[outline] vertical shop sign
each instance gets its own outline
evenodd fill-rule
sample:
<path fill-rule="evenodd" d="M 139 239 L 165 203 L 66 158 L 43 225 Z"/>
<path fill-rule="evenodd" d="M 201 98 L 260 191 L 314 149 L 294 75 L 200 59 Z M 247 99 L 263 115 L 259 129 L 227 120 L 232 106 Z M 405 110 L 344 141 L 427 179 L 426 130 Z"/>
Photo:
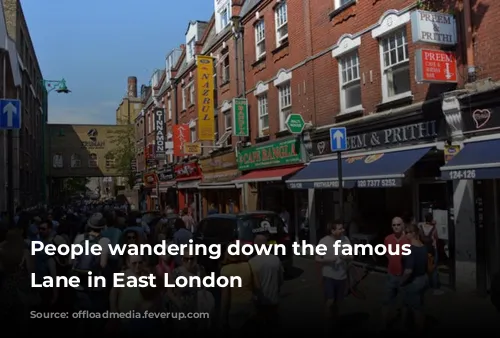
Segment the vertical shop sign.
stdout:
<path fill-rule="evenodd" d="M 198 55 L 196 60 L 197 68 L 197 98 L 198 120 L 198 140 L 203 141 L 214 141 L 215 135 L 214 112 L 214 69 L 213 58 L 209 56 L 202 56 Z"/>
<path fill-rule="evenodd" d="M 173 155 L 179 157 L 184 156 L 184 144 L 188 142 L 190 142 L 190 132 L 189 125 L 187 124 L 177 124 L 179 125 L 174 125 L 172 129 L 173 133 Z"/>
<path fill-rule="evenodd" d="M 166 153 L 165 142 L 166 125 L 165 122 L 165 113 L 164 109 L 156 109 L 154 112 L 154 119 L 156 132 L 155 141 L 155 145 L 156 149 L 155 150 L 156 158 L 161 158 L 159 159 L 165 158 Z"/>
<path fill-rule="evenodd" d="M 234 134 L 232 135 L 239 137 L 245 137 L 249 136 L 249 124 L 248 107 L 248 103 L 246 98 L 234 98 L 232 104 L 233 102 L 233 121 L 234 127 L 233 125 Z"/>

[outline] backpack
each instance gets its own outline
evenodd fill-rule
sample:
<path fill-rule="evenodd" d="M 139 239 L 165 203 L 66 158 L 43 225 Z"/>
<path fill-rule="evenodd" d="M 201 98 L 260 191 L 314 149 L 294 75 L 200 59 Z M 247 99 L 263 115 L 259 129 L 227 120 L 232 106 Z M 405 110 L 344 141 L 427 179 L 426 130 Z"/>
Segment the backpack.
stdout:
<path fill-rule="evenodd" d="M 84 285 L 87 281 L 88 277 L 88 272 L 92 272 L 93 275 L 97 275 L 101 273 L 100 259 L 100 255 L 93 255 L 90 253 L 87 255 L 84 253 L 75 258 L 72 270 L 74 275 L 80 278 L 80 284 Z M 85 243 L 85 241 L 88 241 L 90 247 L 95 244 L 98 244 L 102 236 L 94 237 L 86 234 L 83 240 L 79 244 L 83 246 Z"/>

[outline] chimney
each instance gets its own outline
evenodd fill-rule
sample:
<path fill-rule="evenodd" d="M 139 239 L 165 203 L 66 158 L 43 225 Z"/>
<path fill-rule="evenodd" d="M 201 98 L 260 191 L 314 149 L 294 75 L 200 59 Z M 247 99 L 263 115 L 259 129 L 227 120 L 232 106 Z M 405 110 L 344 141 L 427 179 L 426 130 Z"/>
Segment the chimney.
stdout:
<path fill-rule="evenodd" d="M 128 87 L 127 96 L 130 97 L 137 97 L 137 78 L 133 76 L 129 77 L 128 78 Z"/>

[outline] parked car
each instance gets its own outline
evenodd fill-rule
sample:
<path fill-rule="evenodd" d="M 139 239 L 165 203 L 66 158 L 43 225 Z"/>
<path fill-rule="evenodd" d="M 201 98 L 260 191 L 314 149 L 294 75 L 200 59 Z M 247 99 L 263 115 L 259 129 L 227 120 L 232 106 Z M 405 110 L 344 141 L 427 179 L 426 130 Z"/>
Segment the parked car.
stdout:
<path fill-rule="evenodd" d="M 286 254 L 279 257 L 284 267 L 286 274 L 292 266 L 292 241 L 286 231 L 284 222 L 277 213 L 269 211 L 257 211 L 237 214 L 218 214 L 210 215 L 205 218 L 198 224 L 197 231 L 195 238 L 195 243 L 202 243 L 206 245 L 217 244 L 221 245 L 224 253 L 229 243 L 239 240 L 244 243 L 253 243 L 255 235 L 262 233 L 269 234 L 270 238 L 270 242 L 274 242 L 278 244 L 285 244 L 287 249 Z M 208 271 L 218 273 L 221 261 L 212 260 L 207 257 L 200 257 L 199 261 Z"/>

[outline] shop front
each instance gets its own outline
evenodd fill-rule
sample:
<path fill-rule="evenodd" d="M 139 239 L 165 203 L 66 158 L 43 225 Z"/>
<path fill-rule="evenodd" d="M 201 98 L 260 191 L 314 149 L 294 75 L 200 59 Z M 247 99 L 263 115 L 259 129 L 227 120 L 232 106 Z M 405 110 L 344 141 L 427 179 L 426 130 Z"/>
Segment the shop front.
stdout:
<path fill-rule="evenodd" d="M 160 204 L 160 210 L 164 211 L 167 206 L 177 211 L 178 200 L 177 195 L 175 176 L 175 171 L 173 165 L 169 165 L 157 172 L 159 184 L 158 189 Z"/>
<path fill-rule="evenodd" d="M 418 109 L 403 110 L 398 114 L 371 116 L 343 124 L 347 129 L 347 140 L 348 150 L 342 154 L 343 200 L 344 211 L 340 210 L 338 169 L 337 154 L 331 151 L 329 130 L 320 130 L 312 135 L 312 146 L 313 158 L 308 166 L 286 181 L 289 189 L 308 191 L 308 217 L 310 242 L 315 243 L 325 234 L 325 225 L 335 219 L 343 218 L 350 238 L 353 242 L 381 244 L 386 236 L 391 233 L 392 219 L 397 216 L 423 223 L 425 214 L 432 213 L 436 221 L 440 239 L 439 244 L 441 270 L 449 274 L 451 257 L 449 253 L 453 244 L 448 237 L 450 207 L 447 181 L 440 179 L 440 168 L 444 163 L 444 141 L 447 136 L 447 127 L 440 109 L 440 103 L 421 105 Z M 384 268 L 387 263 L 385 257 L 375 256 L 361 256 L 356 259 L 368 264 Z"/>
<path fill-rule="evenodd" d="M 306 159 L 306 154 L 303 150 L 303 145 L 298 138 L 294 137 L 274 141 L 251 147 L 241 149 L 237 155 L 238 169 L 244 174 L 232 182 L 238 184 L 242 184 L 244 211 L 267 210 L 275 211 L 279 213 L 284 212 L 288 213 L 290 221 L 288 225 L 290 232 L 295 232 L 294 229 L 300 222 L 297 212 L 300 192 L 296 193 L 292 190 L 288 189 L 285 183 L 286 179 L 304 167 Z"/>
<path fill-rule="evenodd" d="M 490 290 L 492 276 L 500 271 L 500 256 L 497 251 L 500 246 L 500 152 L 500 103 L 499 96 L 500 90 L 492 90 L 486 92 L 459 97 L 460 111 L 460 127 L 450 145 L 454 151 L 450 159 L 442 168 L 442 178 L 453 182 L 453 198 L 455 214 L 457 246 L 457 271 L 459 275 L 462 289 L 473 289 L 485 294 Z"/>
<path fill-rule="evenodd" d="M 143 180 L 144 184 L 141 192 L 143 204 L 141 207 L 142 210 L 148 211 L 152 211 L 156 209 L 158 204 L 158 196 L 157 191 L 158 177 L 155 172 L 149 172 L 144 174 Z"/>
<path fill-rule="evenodd" d="M 175 165 L 174 172 L 176 182 L 178 202 L 178 207 L 180 211 L 188 207 L 196 221 L 200 221 L 202 217 L 202 202 L 200 190 L 198 188 L 203 176 L 200 166 L 197 162 L 188 162 Z"/>
<path fill-rule="evenodd" d="M 240 174 L 237 168 L 236 155 L 232 150 L 230 153 L 222 154 L 199 160 L 200 167 L 203 173 L 203 179 L 198 187 L 201 192 L 202 200 L 202 208 L 204 217 L 210 213 L 238 213 L 240 210 L 241 200 L 241 186 L 233 182 Z"/>

